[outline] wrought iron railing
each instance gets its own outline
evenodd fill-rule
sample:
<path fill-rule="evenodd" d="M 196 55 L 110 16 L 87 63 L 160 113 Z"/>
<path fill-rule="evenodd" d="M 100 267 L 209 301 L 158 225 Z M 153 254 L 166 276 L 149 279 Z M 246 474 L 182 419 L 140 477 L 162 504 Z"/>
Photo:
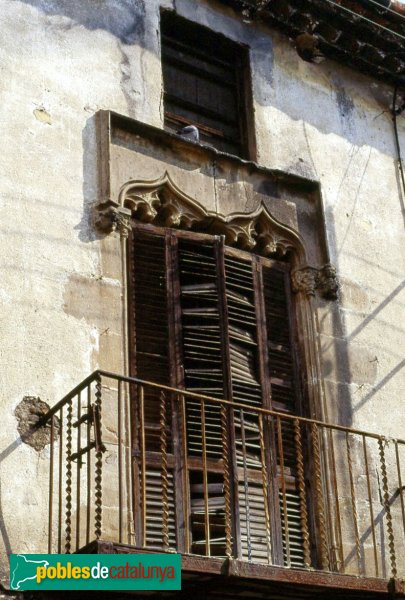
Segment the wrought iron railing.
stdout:
<path fill-rule="evenodd" d="M 404 563 L 405 493 L 404 487 L 405 441 L 242 404 L 238 404 L 102 371 L 96 371 L 61 400 L 38 424 L 50 428 L 50 447 L 48 541 L 48 552 L 74 552 L 99 539 L 157 551 L 171 550 L 189 554 L 230 558 L 294 568 L 322 570 L 381 578 L 398 577 Z"/>

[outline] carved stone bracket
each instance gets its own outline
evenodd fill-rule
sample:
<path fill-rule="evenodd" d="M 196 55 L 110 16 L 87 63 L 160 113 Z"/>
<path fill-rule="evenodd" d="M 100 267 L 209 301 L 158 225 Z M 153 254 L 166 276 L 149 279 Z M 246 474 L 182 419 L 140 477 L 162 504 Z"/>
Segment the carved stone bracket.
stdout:
<path fill-rule="evenodd" d="M 326 299 L 337 299 L 338 286 L 339 288 L 335 267 L 328 263 L 319 269 L 310 266 L 306 266 L 295 270 L 291 273 L 292 288 L 295 293 L 302 292 L 309 296 L 314 296 L 316 290 Z"/>
<path fill-rule="evenodd" d="M 329 263 L 327 263 L 319 270 L 318 275 L 318 283 L 317 287 L 322 296 L 327 299 L 336 299 L 339 287 L 339 284 L 335 267 Z"/>
<path fill-rule="evenodd" d="M 114 231 L 118 231 L 122 237 L 127 237 L 130 229 L 131 210 L 120 206 L 110 200 L 98 205 L 94 219 L 95 226 L 100 232 L 108 234 Z"/>
<path fill-rule="evenodd" d="M 317 285 L 318 269 L 311 267 L 307 266 L 296 270 L 291 273 L 292 288 L 295 293 L 302 292 L 309 296 L 314 296 Z"/>

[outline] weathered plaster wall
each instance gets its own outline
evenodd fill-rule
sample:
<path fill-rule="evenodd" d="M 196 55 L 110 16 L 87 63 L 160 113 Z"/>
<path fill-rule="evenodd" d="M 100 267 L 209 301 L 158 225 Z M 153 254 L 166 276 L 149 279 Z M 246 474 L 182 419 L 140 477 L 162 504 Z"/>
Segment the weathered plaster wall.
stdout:
<path fill-rule="evenodd" d="M 120 241 L 114 236 L 101 243 L 91 224 L 90 211 L 97 198 L 96 156 L 94 114 L 100 108 L 111 109 L 159 127 L 162 123 L 162 91 L 159 58 L 159 3 L 250 46 L 258 163 L 290 171 L 321 181 L 331 260 L 337 265 L 342 283 L 341 301 L 320 305 L 318 315 L 324 382 L 331 420 L 405 438 L 402 399 L 405 386 L 403 375 L 403 346 L 404 199 L 400 192 L 390 112 L 392 90 L 329 61 L 317 66 L 301 62 L 289 41 L 273 31 L 246 24 L 228 10 L 200 0 L 107 0 L 71 2 L 60 0 L 2 0 L 0 15 L 0 128 L 2 141 L 0 195 L 1 250 L 0 271 L 0 370 L 2 383 L 0 401 L 0 549 L 2 573 L 8 573 L 5 552 L 39 550 L 38 541 L 44 538 L 46 499 L 46 449 L 40 453 L 19 441 L 14 409 L 25 395 L 39 396 L 51 404 L 99 365 L 118 371 L 123 365 Z M 400 136 L 405 149 L 404 119 L 399 119 Z"/>

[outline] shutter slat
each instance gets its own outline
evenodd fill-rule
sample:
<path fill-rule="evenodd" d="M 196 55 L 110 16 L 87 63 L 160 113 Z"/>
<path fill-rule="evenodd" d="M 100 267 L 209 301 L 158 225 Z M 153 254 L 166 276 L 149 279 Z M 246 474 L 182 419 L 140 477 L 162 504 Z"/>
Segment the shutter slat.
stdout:
<path fill-rule="evenodd" d="M 160 471 L 148 468 L 146 475 L 146 503 L 147 507 L 146 516 L 146 545 L 151 548 L 159 549 L 163 549 L 163 539 L 162 530 L 163 526 L 162 485 L 162 481 Z M 168 497 L 169 517 L 168 522 L 169 544 L 169 548 L 176 548 L 175 513 L 174 490 L 172 473 L 168 472 Z"/>

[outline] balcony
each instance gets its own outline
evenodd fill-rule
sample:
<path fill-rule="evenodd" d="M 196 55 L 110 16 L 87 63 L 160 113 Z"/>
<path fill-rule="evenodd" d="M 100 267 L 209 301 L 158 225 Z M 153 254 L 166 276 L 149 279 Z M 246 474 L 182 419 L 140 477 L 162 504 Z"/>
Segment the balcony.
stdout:
<path fill-rule="evenodd" d="M 389 597 L 387 592 L 400 593 L 404 574 L 405 493 L 404 488 L 405 440 L 391 440 L 379 435 L 222 400 L 97 370 L 57 403 L 37 425 L 50 427 L 49 473 L 48 552 L 106 552 L 110 553 L 181 552 L 184 586 L 192 586 L 203 575 L 205 585 L 250 597 L 253 588 L 259 595 L 277 589 L 296 590 L 298 584 L 310 594 L 344 590 L 346 597 Z"/>

